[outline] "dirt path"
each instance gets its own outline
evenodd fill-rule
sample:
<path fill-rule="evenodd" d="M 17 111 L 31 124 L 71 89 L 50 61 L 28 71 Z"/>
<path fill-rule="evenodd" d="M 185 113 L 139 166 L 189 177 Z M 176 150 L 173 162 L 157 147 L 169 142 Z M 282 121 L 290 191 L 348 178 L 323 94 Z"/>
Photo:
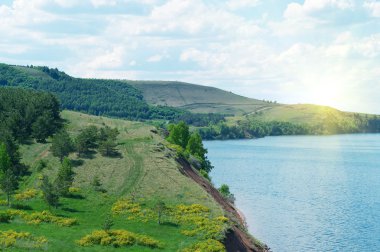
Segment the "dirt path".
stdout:
<path fill-rule="evenodd" d="M 123 196 L 124 195 L 133 190 L 133 189 L 138 183 L 143 175 L 143 160 L 142 156 L 138 154 L 135 150 L 134 145 L 133 143 L 129 143 L 124 145 L 125 149 L 128 154 L 128 156 L 132 158 L 133 164 L 131 167 L 127 177 L 125 178 L 124 183 L 125 187 L 122 191 Z M 126 159 L 129 160 L 131 159 Z"/>

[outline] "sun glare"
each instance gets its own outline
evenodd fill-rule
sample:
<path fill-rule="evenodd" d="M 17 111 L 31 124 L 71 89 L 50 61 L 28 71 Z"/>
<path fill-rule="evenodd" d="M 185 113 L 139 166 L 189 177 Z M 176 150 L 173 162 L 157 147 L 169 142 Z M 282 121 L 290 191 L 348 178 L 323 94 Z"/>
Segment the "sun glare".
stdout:
<path fill-rule="evenodd" d="M 324 76 L 326 77 L 321 77 L 310 83 L 311 85 L 309 96 L 310 102 L 315 104 L 335 107 L 339 108 L 345 105 L 344 89 L 342 87 L 344 86 L 342 79 L 334 76 Z"/>

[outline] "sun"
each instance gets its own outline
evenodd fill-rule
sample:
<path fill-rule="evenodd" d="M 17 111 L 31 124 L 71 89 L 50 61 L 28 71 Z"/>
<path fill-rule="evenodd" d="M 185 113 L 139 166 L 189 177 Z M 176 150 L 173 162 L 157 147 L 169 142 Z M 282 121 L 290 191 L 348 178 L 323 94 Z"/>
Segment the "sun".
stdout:
<path fill-rule="evenodd" d="M 309 94 L 310 98 L 310 102 L 315 104 L 320 105 L 335 107 L 342 107 L 346 101 L 345 96 L 343 85 L 341 78 L 334 76 L 323 76 L 311 82 Z"/>

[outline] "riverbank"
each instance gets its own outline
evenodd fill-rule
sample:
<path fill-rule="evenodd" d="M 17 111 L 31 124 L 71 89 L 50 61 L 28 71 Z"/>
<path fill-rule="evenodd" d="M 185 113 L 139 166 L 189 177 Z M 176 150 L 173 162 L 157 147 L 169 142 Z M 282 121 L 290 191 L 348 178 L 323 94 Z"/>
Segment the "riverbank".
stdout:
<path fill-rule="evenodd" d="M 261 252 L 269 252 L 269 247 L 255 239 L 248 233 L 244 215 L 242 215 L 236 207 L 223 198 L 219 191 L 212 186 L 210 182 L 198 174 L 190 165 L 186 160 L 182 158 L 176 159 L 182 168 L 181 172 L 190 178 L 202 187 L 208 194 L 212 196 L 217 203 L 225 210 L 233 224 L 232 228 L 227 232 L 224 242 L 227 251 L 238 251 L 242 252 L 246 251 Z"/>

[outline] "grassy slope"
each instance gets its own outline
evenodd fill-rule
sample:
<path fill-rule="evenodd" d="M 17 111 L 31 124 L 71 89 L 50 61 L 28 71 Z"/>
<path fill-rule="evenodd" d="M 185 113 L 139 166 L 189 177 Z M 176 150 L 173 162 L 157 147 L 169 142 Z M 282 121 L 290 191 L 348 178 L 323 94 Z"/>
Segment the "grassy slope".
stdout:
<path fill-rule="evenodd" d="M 342 118 L 350 115 L 352 113 L 343 112 L 330 107 L 324 106 L 313 105 L 305 104 L 298 104 L 296 105 L 284 105 L 272 108 L 264 111 L 255 116 L 255 117 L 265 121 L 270 121 L 274 120 L 283 121 L 289 121 L 295 123 L 307 123 L 314 124 L 323 121 L 327 120 L 331 116 Z"/>
<path fill-rule="evenodd" d="M 252 99 L 241 96 L 216 88 L 178 82 L 148 82 L 139 81 L 135 82 L 128 82 L 143 92 L 144 98 L 148 103 L 156 105 L 164 105 L 182 108 L 198 113 L 216 113 L 240 115 L 253 112 L 264 108 L 276 106 L 274 104 L 268 103 L 260 100 Z"/>
<path fill-rule="evenodd" d="M 119 198 L 133 193 L 137 198 L 143 198 L 147 200 L 147 204 L 153 204 L 152 199 L 161 199 L 170 204 L 183 204 L 199 203 L 209 207 L 216 216 L 222 214 L 222 210 L 208 194 L 192 181 L 179 172 L 177 163 L 169 156 L 173 154 L 167 149 L 162 150 L 160 145 L 163 141 L 161 137 L 150 132 L 151 127 L 141 123 L 92 116 L 74 112 L 65 111 L 61 114 L 69 122 L 68 129 L 72 136 L 77 134 L 79 128 L 89 125 L 118 127 L 120 134 L 118 140 L 119 144 L 118 148 L 121 154 L 121 158 L 108 158 L 95 154 L 92 159 L 86 159 L 78 160 L 75 154 L 69 157 L 79 165 L 75 168 L 76 176 L 74 186 L 79 187 L 84 198 L 62 198 L 62 206 L 57 210 L 52 210 L 54 214 L 77 218 L 80 224 L 72 227 L 58 227 L 53 224 L 28 225 L 23 222 L 16 221 L 8 224 L 0 224 L 0 230 L 28 231 L 38 236 L 43 235 L 49 239 L 48 250 L 53 251 L 102 251 L 106 249 L 100 246 L 87 248 L 77 246 L 74 241 L 96 229 L 100 229 L 106 215 L 115 201 Z M 165 251 L 176 251 L 195 242 L 195 238 L 188 237 L 180 234 L 178 227 L 166 225 L 157 225 L 154 221 L 144 224 L 121 217 L 116 219 L 114 229 L 120 228 L 139 233 L 149 235 L 165 243 Z M 49 151 L 50 144 L 32 144 L 22 146 L 21 151 L 24 163 L 32 166 L 36 162 L 42 158 L 48 161 L 48 168 L 44 169 L 45 174 L 52 176 L 56 174 L 59 163 L 57 159 L 53 157 Z M 107 195 L 91 190 L 90 182 L 96 173 L 101 180 L 104 188 L 108 190 Z M 26 178 L 21 187 L 20 191 L 26 188 L 36 187 L 38 183 L 38 173 L 33 171 L 32 175 Z M 46 210 L 46 204 L 37 198 L 25 203 L 33 208 L 29 212 Z M 127 249 L 131 251 L 152 251 L 150 249 L 136 245 Z M 107 247 L 107 251 L 121 250 Z M 4 194 L 0 197 L 4 200 Z"/>

